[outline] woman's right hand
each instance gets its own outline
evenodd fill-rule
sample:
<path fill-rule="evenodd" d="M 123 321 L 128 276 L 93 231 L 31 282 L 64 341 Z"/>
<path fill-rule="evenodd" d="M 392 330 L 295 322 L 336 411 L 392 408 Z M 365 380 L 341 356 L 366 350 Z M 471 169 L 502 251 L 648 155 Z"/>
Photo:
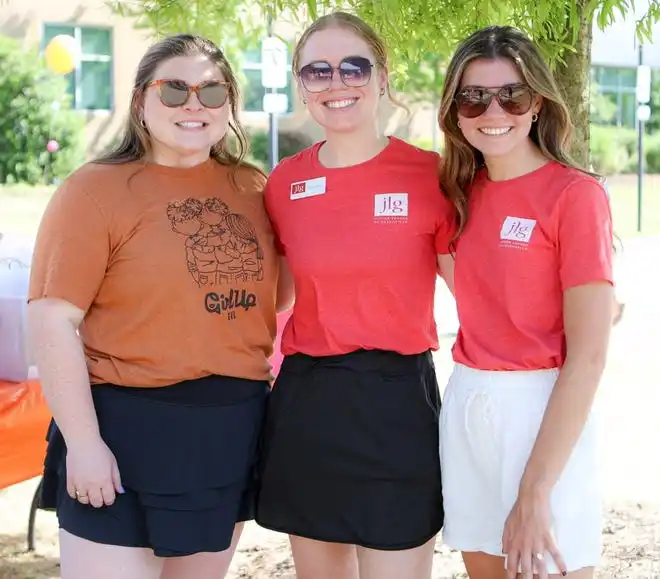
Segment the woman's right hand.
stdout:
<path fill-rule="evenodd" d="M 124 493 L 116 460 L 112 452 L 101 438 L 97 437 L 93 440 L 67 445 L 66 467 L 67 471 L 67 491 L 70 496 L 82 504 L 89 504 L 96 508 L 113 505 L 117 493 L 122 494 Z"/>

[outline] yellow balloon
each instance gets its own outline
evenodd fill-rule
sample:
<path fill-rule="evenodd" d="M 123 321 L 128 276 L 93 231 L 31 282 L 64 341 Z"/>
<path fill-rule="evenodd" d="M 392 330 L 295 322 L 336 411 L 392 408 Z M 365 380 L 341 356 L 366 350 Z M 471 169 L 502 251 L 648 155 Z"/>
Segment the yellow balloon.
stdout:
<path fill-rule="evenodd" d="M 77 47 L 75 39 L 68 35 L 57 35 L 47 45 L 45 51 L 46 62 L 49 69 L 54 73 L 60 75 L 64 75 L 74 71 L 76 64 L 76 55 Z"/>

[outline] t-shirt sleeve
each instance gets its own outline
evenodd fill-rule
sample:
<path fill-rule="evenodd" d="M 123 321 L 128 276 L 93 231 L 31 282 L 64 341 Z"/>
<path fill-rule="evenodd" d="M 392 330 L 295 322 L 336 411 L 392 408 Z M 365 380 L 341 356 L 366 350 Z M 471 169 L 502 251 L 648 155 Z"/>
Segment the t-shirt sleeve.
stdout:
<path fill-rule="evenodd" d="M 577 286 L 598 281 L 605 281 L 613 283 L 613 232 L 611 212 L 608 198 L 603 186 L 596 182 L 586 180 L 572 184 L 565 192 L 559 204 L 558 225 L 558 241 L 560 265 L 560 279 L 563 290 Z"/>
<path fill-rule="evenodd" d="M 54 194 L 45 211 L 39 227 L 33 255 L 28 301 L 44 298 L 57 298 L 68 302 L 86 312 L 92 304 L 104 279 L 110 255 L 110 238 L 107 223 L 97 203 L 87 194 L 84 184 L 74 177 L 64 182 Z"/>
<path fill-rule="evenodd" d="M 271 175 L 266 182 L 265 189 L 264 198 L 266 210 L 272 225 L 274 237 L 274 242 L 277 253 L 282 256 L 286 255 L 285 247 L 281 241 L 278 225 L 278 216 L 276 194 L 276 189 L 275 180 L 272 174 Z"/>
<path fill-rule="evenodd" d="M 437 254 L 446 254 L 450 253 L 450 245 L 457 229 L 455 216 L 456 211 L 452 203 L 443 196 L 440 191 L 438 194 L 442 196 L 440 205 L 439 206 L 437 223 L 434 240 L 435 249 Z"/>

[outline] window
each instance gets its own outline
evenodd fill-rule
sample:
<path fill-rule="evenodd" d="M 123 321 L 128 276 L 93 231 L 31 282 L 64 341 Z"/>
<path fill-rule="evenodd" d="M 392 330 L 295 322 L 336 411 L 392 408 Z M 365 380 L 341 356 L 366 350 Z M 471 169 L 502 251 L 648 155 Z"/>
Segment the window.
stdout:
<path fill-rule="evenodd" d="M 597 66 L 592 68 L 592 78 L 600 95 L 615 105 L 615 113 L 604 120 L 598 113 L 592 115 L 592 121 L 601 124 L 610 124 L 622 127 L 635 127 L 636 119 L 636 68 L 624 68 Z"/>
<path fill-rule="evenodd" d="M 73 105 L 76 109 L 89 110 L 111 110 L 113 106 L 112 88 L 113 84 L 112 72 L 112 37 L 111 30 L 107 28 L 88 27 L 54 24 L 45 24 L 43 46 L 45 47 L 53 37 L 63 34 L 71 36 L 76 40 L 78 48 L 78 60 L 75 70 L 65 77 L 68 82 L 68 91 L 72 98 Z"/>
<path fill-rule="evenodd" d="M 254 50 L 244 53 L 243 58 L 244 60 L 242 70 L 244 79 L 241 88 L 243 100 L 243 110 L 247 112 L 263 112 L 262 104 L 264 95 L 267 91 L 261 84 L 261 70 L 262 68 L 260 50 Z M 288 107 L 286 113 L 291 113 L 293 110 L 293 100 L 295 97 L 293 86 L 293 80 L 291 72 L 289 72 L 287 86 L 282 89 L 277 89 L 278 92 L 286 94 L 288 98 Z M 289 54 L 289 67 L 291 63 Z"/>

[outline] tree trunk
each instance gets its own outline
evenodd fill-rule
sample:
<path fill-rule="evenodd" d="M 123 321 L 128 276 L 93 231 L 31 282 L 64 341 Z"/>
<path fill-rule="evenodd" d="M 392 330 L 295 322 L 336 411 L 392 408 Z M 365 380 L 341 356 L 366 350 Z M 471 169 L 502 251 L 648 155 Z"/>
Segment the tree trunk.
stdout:
<path fill-rule="evenodd" d="M 580 16 L 577 34 L 577 39 L 573 52 L 567 50 L 563 56 L 564 62 L 558 64 L 555 73 L 555 77 L 562 90 L 571 113 L 571 118 L 575 128 L 571 149 L 571 153 L 576 162 L 589 169 L 589 98 L 592 32 L 592 20 L 586 18 L 586 6 L 589 0 L 576 0 L 577 9 Z M 567 35 L 570 39 L 573 31 L 569 31 Z"/>

